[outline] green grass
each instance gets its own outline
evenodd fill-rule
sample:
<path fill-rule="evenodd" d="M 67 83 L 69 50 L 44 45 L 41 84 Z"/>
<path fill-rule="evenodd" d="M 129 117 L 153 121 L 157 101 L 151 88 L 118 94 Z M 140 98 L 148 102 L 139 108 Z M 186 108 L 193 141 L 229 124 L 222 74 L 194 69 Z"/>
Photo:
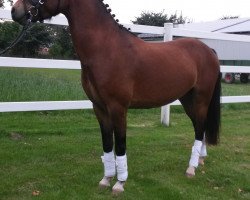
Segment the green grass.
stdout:
<path fill-rule="evenodd" d="M 216 147 L 208 147 L 209 154 L 205 166 L 198 169 L 196 177 L 188 180 L 184 175 L 188 162 L 194 137 L 192 126 L 190 121 L 184 113 L 181 107 L 175 106 L 171 108 L 171 126 L 167 128 L 160 124 L 160 109 L 140 110 L 130 110 L 128 114 L 128 127 L 127 136 L 129 175 L 124 194 L 116 198 L 112 197 L 110 190 L 98 190 L 98 182 L 102 177 L 103 171 L 100 157 L 102 153 L 101 140 L 99 127 L 92 110 L 76 111 L 67 111 L 12 113 L 0 113 L 0 199 L 6 200 L 55 199 L 83 199 L 171 199 L 250 199 L 250 137 L 249 133 L 250 127 L 250 104 L 237 104 L 233 106 L 223 105 L 222 112 L 221 144 Z M 0 101 L 66 100 L 77 100 L 86 98 L 81 89 L 79 71 L 67 70 L 4 69 L 0 69 Z M 223 84 L 223 95 L 250 95 L 249 84 L 239 84 L 227 85 Z M 17 140 L 11 136 L 14 132 L 19 134 L 23 137 Z M 39 196 L 32 196 L 32 192 L 36 190 L 40 191 Z"/>
<path fill-rule="evenodd" d="M 239 82 L 236 83 L 232 84 L 230 84 L 222 83 L 222 94 L 225 96 L 232 96 L 249 95 L 250 93 L 250 86 L 249 82 L 248 84 L 243 84 Z"/>
<path fill-rule="evenodd" d="M 46 100 L 50 101 L 57 100 L 77 100 L 86 99 L 86 96 L 83 91 L 81 87 L 80 70 L 67 70 L 45 69 L 32 69 L 0 68 L 0 86 L 1 84 L 0 93 L 0 101 L 4 101 L 8 102 L 15 101 L 41 101 Z"/>

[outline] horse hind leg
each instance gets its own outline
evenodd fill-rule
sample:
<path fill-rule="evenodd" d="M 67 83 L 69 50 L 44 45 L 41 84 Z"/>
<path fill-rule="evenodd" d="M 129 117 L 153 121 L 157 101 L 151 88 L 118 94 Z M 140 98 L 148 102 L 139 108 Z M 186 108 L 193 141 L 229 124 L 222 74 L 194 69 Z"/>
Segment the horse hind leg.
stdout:
<path fill-rule="evenodd" d="M 197 131 L 195 131 L 196 133 L 196 135 L 194 143 L 192 149 L 191 158 L 190 156 L 189 166 L 186 171 L 186 175 L 187 177 L 191 177 L 195 176 L 195 169 L 200 165 L 204 165 L 204 161 L 206 156 L 207 156 L 206 151 L 206 144 L 204 143 L 204 139 L 200 140 L 202 136 L 198 137 L 197 136 Z M 203 133 L 204 133 L 204 131 L 202 131 L 200 135 Z M 204 134 L 203 134 L 203 138 L 204 138 Z"/>
<path fill-rule="evenodd" d="M 204 135 L 204 140 L 203 138 L 200 154 L 199 161 L 199 165 L 200 165 L 204 166 L 205 164 L 205 159 L 207 155 L 207 151 L 205 137 L 205 133 Z"/>
<path fill-rule="evenodd" d="M 204 165 L 204 160 L 207 155 L 205 139 L 204 135 L 205 129 L 205 124 L 207 113 L 207 106 L 208 108 L 206 101 L 201 101 L 201 97 L 199 100 L 199 97 L 193 88 L 192 90 L 183 97 L 180 100 L 182 104 L 187 115 L 188 115 L 192 122 L 194 127 L 195 133 L 195 140 L 194 144 L 192 148 L 192 151 L 188 169 L 186 171 L 186 175 L 189 177 L 193 177 L 195 174 L 195 170 L 198 166 L 199 164 Z"/>
<path fill-rule="evenodd" d="M 220 106 L 221 84 L 221 75 L 219 72 L 217 79 L 215 83 L 214 88 L 212 88 L 212 84 L 208 85 L 204 88 L 199 86 L 200 90 L 193 89 L 192 95 L 189 95 L 193 98 L 184 98 L 183 103 L 185 108 L 186 106 L 189 110 L 186 114 L 190 113 L 190 110 L 193 111 L 190 115 L 194 125 L 195 133 L 195 143 L 193 147 L 190 161 L 188 170 L 187 171 L 187 175 L 195 176 L 195 169 L 199 163 L 199 157 L 203 157 L 207 155 L 206 148 L 206 143 L 213 145 L 217 144 L 219 139 L 220 119 Z M 191 104 L 191 109 L 188 107 L 187 102 Z M 206 141 L 202 140 L 206 137 Z"/>

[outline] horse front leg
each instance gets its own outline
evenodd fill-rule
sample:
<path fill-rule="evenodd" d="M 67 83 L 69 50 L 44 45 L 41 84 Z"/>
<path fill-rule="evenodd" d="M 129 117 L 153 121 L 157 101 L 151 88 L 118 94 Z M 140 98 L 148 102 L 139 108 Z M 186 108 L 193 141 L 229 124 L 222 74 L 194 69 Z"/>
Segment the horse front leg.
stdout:
<path fill-rule="evenodd" d="M 94 106 L 94 110 L 100 126 L 102 136 L 103 152 L 103 156 L 101 156 L 102 161 L 104 166 L 104 175 L 102 179 L 99 183 L 99 187 L 101 188 L 105 188 L 110 187 L 110 185 L 111 181 L 116 174 L 116 166 L 115 157 L 113 149 L 113 126 L 110 118 L 109 117 L 108 112 L 102 109 L 95 105 Z"/>
<path fill-rule="evenodd" d="M 114 106 L 114 104 L 112 107 L 111 116 L 114 127 L 115 143 L 116 161 L 117 181 L 115 185 L 113 186 L 112 190 L 114 195 L 116 195 L 122 192 L 124 192 L 124 186 L 126 181 L 128 177 L 127 156 L 126 153 L 126 121 L 127 109 L 119 105 Z"/>

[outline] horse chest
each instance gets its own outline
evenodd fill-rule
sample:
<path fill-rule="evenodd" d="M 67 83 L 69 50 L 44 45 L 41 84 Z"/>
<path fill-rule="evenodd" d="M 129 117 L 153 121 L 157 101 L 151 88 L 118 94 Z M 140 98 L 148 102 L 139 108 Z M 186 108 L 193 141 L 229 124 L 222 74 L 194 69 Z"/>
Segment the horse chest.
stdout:
<path fill-rule="evenodd" d="M 102 102 L 99 94 L 98 95 L 98 90 L 96 88 L 95 83 L 93 79 L 93 78 L 90 73 L 87 69 L 83 69 L 82 72 L 82 86 L 89 99 L 94 103 L 98 104 L 102 104 L 100 103 Z"/>

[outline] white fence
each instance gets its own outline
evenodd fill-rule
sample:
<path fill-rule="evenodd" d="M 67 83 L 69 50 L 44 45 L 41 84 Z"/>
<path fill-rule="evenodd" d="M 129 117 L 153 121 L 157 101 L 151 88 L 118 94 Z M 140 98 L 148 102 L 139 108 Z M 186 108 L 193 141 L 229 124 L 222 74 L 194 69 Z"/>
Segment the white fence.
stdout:
<path fill-rule="evenodd" d="M 250 36 L 233 35 L 220 33 L 198 32 L 182 29 L 177 28 L 173 28 L 173 24 L 165 24 L 165 27 L 158 27 L 128 24 L 124 24 L 125 27 L 130 28 L 132 32 L 143 33 L 160 34 L 164 35 L 164 41 L 172 40 L 173 36 L 188 37 L 192 37 L 200 39 L 203 38 L 221 40 L 226 40 L 242 42 L 246 42 L 250 44 Z M 85 109 L 91 109 L 93 104 L 89 101 L 44 101 L 42 102 L 0 102 L 0 112 L 9 112 L 30 111 L 53 110 L 62 110 Z M 19 58 L 0 57 L 0 67 L 12 67 L 33 68 L 66 69 L 80 69 L 80 61 L 67 61 L 63 60 L 43 59 Z M 180 101 L 175 101 L 169 105 L 162 107 L 161 118 L 161 122 L 169 126 L 170 112 L 170 105 L 180 105 Z M 222 97 L 222 103 L 235 103 L 250 102 L 250 96 L 232 96 L 228 97 Z M 250 73 L 250 66 L 233 67 L 235 66 L 221 66 L 221 71 L 224 72 Z M 68 24 L 64 16 L 59 16 L 54 18 L 50 21 L 46 21 L 45 23 L 55 24 L 62 25 L 68 25 Z M 2 18 L 11 20 L 10 11 L 0 9 L 0 19 Z"/>

